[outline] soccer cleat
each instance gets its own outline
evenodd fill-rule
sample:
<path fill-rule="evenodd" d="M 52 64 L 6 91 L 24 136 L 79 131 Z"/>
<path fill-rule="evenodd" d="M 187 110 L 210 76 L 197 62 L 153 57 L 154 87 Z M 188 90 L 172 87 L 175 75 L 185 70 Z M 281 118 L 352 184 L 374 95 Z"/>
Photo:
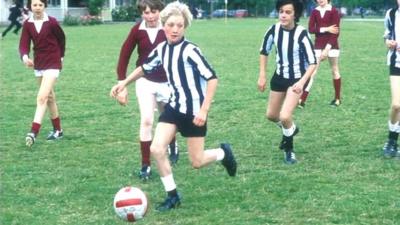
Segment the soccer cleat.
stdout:
<path fill-rule="evenodd" d="M 330 105 L 334 107 L 337 107 L 341 105 L 341 100 L 339 99 L 335 99 L 331 101 Z"/>
<path fill-rule="evenodd" d="M 27 133 L 25 140 L 26 142 L 26 146 L 31 147 L 32 147 L 32 146 L 35 142 L 35 140 L 36 138 L 34 133 Z"/>
<path fill-rule="evenodd" d="M 175 142 L 168 145 L 168 148 L 169 158 L 172 164 L 173 165 L 177 164 L 177 163 L 179 159 L 179 150 L 177 141 L 175 141 Z"/>
<path fill-rule="evenodd" d="M 295 164 L 297 162 L 294 151 L 292 150 L 294 149 L 288 149 L 290 150 L 285 150 L 284 153 L 284 162 L 287 164 Z"/>
<path fill-rule="evenodd" d="M 283 135 L 282 138 L 281 143 L 280 141 L 279 149 L 283 150 L 288 148 L 292 148 L 292 146 L 288 146 L 289 142 L 288 139 L 292 137 L 293 137 L 298 134 L 300 130 L 298 130 L 300 129 L 296 126 L 295 130 L 291 137 L 287 137 Z"/>
<path fill-rule="evenodd" d="M 231 148 L 230 144 L 226 143 L 222 143 L 221 146 L 225 154 L 225 155 L 222 161 L 222 164 L 226 169 L 230 177 L 231 176 L 235 176 L 236 174 L 237 168 L 237 164 Z"/>
<path fill-rule="evenodd" d="M 146 165 L 144 165 L 139 172 L 139 177 L 142 181 L 146 181 L 150 179 L 151 173 L 151 167 Z"/>
<path fill-rule="evenodd" d="M 47 137 L 47 139 L 48 141 L 53 140 L 57 140 L 62 138 L 63 136 L 63 131 L 61 130 L 54 130 L 52 131 L 51 131 Z"/>
<path fill-rule="evenodd" d="M 393 140 L 389 139 L 385 144 L 383 148 L 383 155 L 385 158 L 389 158 L 396 157 L 396 156 L 398 152 L 398 147 L 397 143 Z"/>
<path fill-rule="evenodd" d="M 163 203 L 159 204 L 159 206 L 155 209 L 158 211 L 162 212 L 166 211 L 179 207 L 181 203 L 181 198 L 179 193 L 175 196 L 167 196 L 167 197 Z"/>

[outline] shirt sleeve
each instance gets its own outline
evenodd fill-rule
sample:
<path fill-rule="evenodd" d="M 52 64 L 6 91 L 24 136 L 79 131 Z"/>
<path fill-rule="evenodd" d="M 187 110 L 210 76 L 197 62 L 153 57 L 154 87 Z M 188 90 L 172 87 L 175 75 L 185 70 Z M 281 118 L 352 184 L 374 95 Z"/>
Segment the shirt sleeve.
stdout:
<path fill-rule="evenodd" d="M 328 43 L 328 44 L 335 45 L 335 43 L 337 43 L 340 31 L 340 17 L 339 12 L 335 9 L 333 9 L 332 14 L 332 25 L 337 25 L 338 29 L 339 29 L 339 33 L 335 34 L 330 33 L 330 37 Z"/>
<path fill-rule="evenodd" d="M 383 38 L 386 39 L 392 39 L 393 35 L 391 30 L 390 28 L 391 24 L 390 17 L 390 11 L 391 9 L 387 11 L 385 16 L 384 23 L 384 29 L 385 27 Z"/>
<path fill-rule="evenodd" d="M 195 70 L 199 72 L 199 74 L 207 80 L 216 79 L 217 77 L 215 72 L 213 69 L 202 54 L 200 49 L 198 47 L 194 47 L 190 54 L 189 53 L 188 62 L 193 66 L 194 70 Z"/>
<path fill-rule="evenodd" d="M 28 23 L 26 21 L 23 25 L 22 31 L 20 39 L 19 47 L 19 51 L 21 59 L 24 55 L 28 55 L 29 56 L 30 51 L 31 37 L 29 31 Z"/>
<path fill-rule="evenodd" d="M 274 34 L 276 25 L 272 25 L 267 31 L 264 36 L 262 44 L 260 48 L 260 54 L 268 56 L 272 50 L 272 48 L 274 44 Z"/>
<path fill-rule="evenodd" d="M 320 31 L 320 27 L 317 25 L 316 20 L 316 10 L 313 10 L 309 19 L 308 25 L 308 29 L 310 33 L 314 34 L 318 33 L 322 33 Z"/>
<path fill-rule="evenodd" d="M 313 64 L 317 64 L 317 60 L 316 59 L 313 45 L 310 37 L 309 36 L 308 32 L 305 30 L 304 29 L 301 35 L 301 40 L 300 40 L 304 48 L 305 56 L 307 61 L 310 65 Z"/>
<path fill-rule="evenodd" d="M 136 33 L 136 29 L 132 28 L 128 36 L 123 44 L 121 48 L 119 57 L 118 61 L 117 72 L 118 80 L 124 80 L 126 77 L 127 72 L 127 68 L 129 64 L 131 55 L 135 48 L 137 44 L 136 37 L 135 39 Z"/>
<path fill-rule="evenodd" d="M 65 34 L 59 24 L 55 19 L 52 23 L 52 29 L 53 33 L 56 37 L 59 46 L 60 52 L 60 56 L 63 57 L 64 57 L 65 51 L 65 45 L 66 43 Z"/>

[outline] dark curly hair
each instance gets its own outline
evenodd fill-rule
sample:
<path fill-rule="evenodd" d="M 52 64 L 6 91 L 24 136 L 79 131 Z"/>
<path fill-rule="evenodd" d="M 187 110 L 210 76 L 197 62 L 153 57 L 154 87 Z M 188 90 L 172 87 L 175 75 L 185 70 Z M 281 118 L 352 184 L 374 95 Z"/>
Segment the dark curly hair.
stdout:
<path fill-rule="evenodd" d="M 300 0 L 278 0 L 276 3 L 276 11 L 279 12 L 281 7 L 288 4 L 292 4 L 294 8 L 295 14 L 295 22 L 299 22 L 299 18 L 300 18 L 303 12 L 303 7 L 304 9 L 303 2 Z"/>

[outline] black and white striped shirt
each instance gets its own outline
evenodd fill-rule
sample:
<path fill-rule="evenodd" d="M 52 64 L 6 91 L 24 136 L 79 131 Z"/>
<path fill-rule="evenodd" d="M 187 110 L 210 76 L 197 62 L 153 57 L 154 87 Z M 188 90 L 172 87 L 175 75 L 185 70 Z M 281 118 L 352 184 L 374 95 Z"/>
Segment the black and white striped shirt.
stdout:
<path fill-rule="evenodd" d="M 142 67 L 145 74 L 150 72 L 158 66 L 162 65 L 167 75 L 171 90 L 171 96 L 168 104 L 176 110 L 187 115 L 196 115 L 199 111 L 204 100 L 206 89 L 207 81 L 213 79 L 217 79 L 215 72 L 206 60 L 197 46 L 183 38 L 181 42 L 170 45 L 166 41 L 161 43 L 152 51 Z"/>
<path fill-rule="evenodd" d="M 399 48 L 400 46 L 400 26 L 399 28 L 400 22 L 400 10 L 397 8 L 392 8 L 387 11 L 386 14 L 384 22 L 385 27 L 384 38 L 390 40 L 394 40 L 398 43 L 397 48 Z M 399 68 L 400 68 L 400 55 L 399 51 L 389 49 L 388 53 L 387 54 L 387 65 L 392 66 Z"/>
<path fill-rule="evenodd" d="M 271 52 L 274 44 L 276 47 L 276 73 L 286 79 L 298 79 L 302 77 L 310 64 L 316 64 L 316 59 L 313 45 L 306 29 L 300 25 L 296 25 L 294 29 L 290 30 L 285 29 L 278 23 L 269 28 L 265 34 L 263 42 L 259 53 L 268 56 Z"/>

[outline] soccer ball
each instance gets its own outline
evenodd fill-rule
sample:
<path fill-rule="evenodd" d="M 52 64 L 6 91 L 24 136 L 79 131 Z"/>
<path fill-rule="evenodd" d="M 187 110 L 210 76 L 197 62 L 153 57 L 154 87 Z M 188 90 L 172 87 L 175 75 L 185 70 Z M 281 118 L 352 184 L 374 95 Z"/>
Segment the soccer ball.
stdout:
<path fill-rule="evenodd" d="M 120 189 L 116 194 L 114 198 L 114 209 L 117 215 L 124 220 L 131 222 L 138 220 L 143 218 L 147 212 L 148 202 L 147 198 L 144 192 L 140 189 L 136 187 L 127 186 Z"/>

